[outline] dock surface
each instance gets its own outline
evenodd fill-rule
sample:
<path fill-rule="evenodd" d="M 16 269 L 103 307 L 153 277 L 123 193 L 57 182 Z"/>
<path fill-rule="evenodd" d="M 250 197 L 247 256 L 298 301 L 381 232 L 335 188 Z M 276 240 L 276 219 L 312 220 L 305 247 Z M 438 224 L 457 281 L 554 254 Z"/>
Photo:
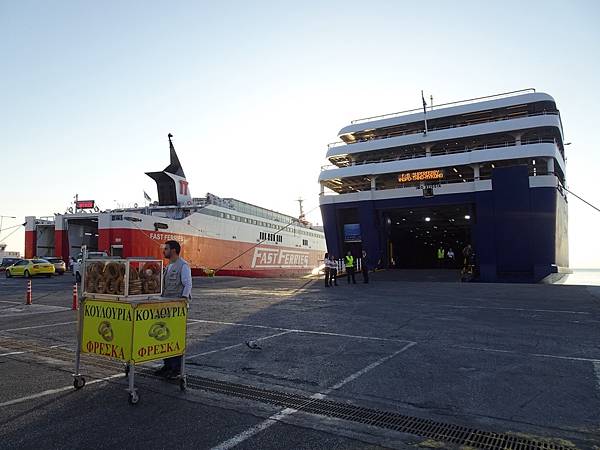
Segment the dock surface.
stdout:
<path fill-rule="evenodd" d="M 410 281 L 376 273 L 369 284 L 348 285 L 343 278 L 338 287 L 326 288 L 321 280 L 285 279 L 195 278 L 188 323 L 187 368 L 191 383 L 184 394 L 173 384 L 150 376 L 155 363 L 144 366 L 137 382 L 141 399 L 135 407 L 128 404 L 121 364 L 105 359 L 84 359 L 89 384 L 76 392 L 72 386 L 77 314 L 71 310 L 72 276 L 33 280 L 33 305 L 24 306 L 26 279 L 0 279 L 0 443 L 3 449 L 52 448 L 222 448 L 252 449 L 461 448 L 486 448 L 474 436 L 480 432 L 486 438 L 497 432 L 502 439 L 524 439 L 534 443 L 552 443 L 558 448 L 593 448 L 600 443 L 600 287 L 581 285 L 529 285 Z M 467 436 L 450 442 L 448 430 Z"/>

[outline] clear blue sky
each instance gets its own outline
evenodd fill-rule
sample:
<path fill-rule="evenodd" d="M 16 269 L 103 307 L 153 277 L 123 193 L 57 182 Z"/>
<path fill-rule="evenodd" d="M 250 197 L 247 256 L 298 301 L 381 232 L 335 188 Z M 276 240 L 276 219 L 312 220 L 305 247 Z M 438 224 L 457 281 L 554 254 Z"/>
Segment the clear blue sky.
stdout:
<path fill-rule="evenodd" d="M 600 4 L 594 1 L 406 2 L 393 1 L 261 2 L 37 1 L 0 2 L 0 75 L 1 187 L 0 214 L 18 216 L 63 213 L 75 193 L 97 200 L 103 208 L 143 201 L 143 188 L 156 198 L 155 186 L 142 172 L 163 169 L 168 160 L 166 133 L 172 132 L 194 196 L 210 191 L 296 214 L 294 199 L 304 196 L 308 210 L 317 206 L 318 185 L 316 181 L 328 142 L 335 141 L 337 131 L 352 119 L 419 106 L 421 88 L 438 103 L 528 87 L 551 93 L 560 108 L 567 141 L 568 187 L 595 204 L 600 204 L 598 177 L 600 166 L 599 132 Z M 571 197 L 569 206 L 572 267 L 600 267 L 600 214 Z M 23 250 L 22 231 L 7 239 L 10 248 Z M 316 209 L 309 218 L 317 222 L 321 220 Z"/>

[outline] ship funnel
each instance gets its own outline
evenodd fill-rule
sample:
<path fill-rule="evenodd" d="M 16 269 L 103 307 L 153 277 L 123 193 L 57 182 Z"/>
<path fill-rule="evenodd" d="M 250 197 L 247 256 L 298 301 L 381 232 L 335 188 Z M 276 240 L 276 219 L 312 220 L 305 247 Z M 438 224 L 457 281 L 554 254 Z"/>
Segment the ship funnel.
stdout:
<path fill-rule="evenodd" d="M 178 206 L 191 205 L 192 199 L 188 188 L 188 184 L 182 167 L 176 152 L 172 140 L 173 136 L 170 132 L 168 136 L 170 152 L 170 163 L 163 171 L 157 172 L 147 172 L 146 174 L 156 182 L 157 186 L 159 202 L 159 206 Z"/>

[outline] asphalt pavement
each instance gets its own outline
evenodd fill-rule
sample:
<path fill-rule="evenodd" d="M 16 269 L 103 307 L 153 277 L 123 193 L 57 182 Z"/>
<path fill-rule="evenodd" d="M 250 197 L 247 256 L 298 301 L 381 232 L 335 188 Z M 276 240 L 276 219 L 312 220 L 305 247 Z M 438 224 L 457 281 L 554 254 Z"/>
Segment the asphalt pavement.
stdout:
<path fill-rule="evenodd" d="M 600 294 L 597 287 L 583 285 L 525 285 L 440 282 L 426 277 L 416 283 L 390 273 L 375 273 L 370 284 L 349 285 L 342 279 L 338 287 L 325 288 L 321 280 L 291 279 L 195 278 L 188 322 L 187 370 L 196 379 L 242 384 L 275 394 L 330 401 L 332 406 L 349 405 L 483 431 L 508 434 L 567 447 L 592 448 L 600 443 Z M 76 312 L 71 310 L 73 278 L 69 275 L 33 280 L 33 305 L 24 305 L 27 279 L 0 279 L 0 443 L 2 449 L 54 448 L 150 448 L 329 449 L 438 447 L 459 448 L 457 444 L 427 438 L 425 434 L 402 432 L 356 420 L 343 420 L 330 413 L 315 414 L 254 398 L 196 388 L 181 392 L 176 385 L 147 376 L 137 377 L 140 401 L 135 407 L 128 403 L 121 363 L 97 359 L 83 361 L 88 383 L 81 391 L 71 385 L 76 343 Z M 244 342 L 255 341 L 261 349 L 250 349 Z"/>

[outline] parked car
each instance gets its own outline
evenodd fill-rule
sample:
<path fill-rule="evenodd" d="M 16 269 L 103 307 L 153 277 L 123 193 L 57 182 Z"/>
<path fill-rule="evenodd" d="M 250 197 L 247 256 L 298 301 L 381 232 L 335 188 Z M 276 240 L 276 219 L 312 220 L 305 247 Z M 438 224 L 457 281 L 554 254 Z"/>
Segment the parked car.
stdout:
<path fill-rule="evenodd" d="M 10 266 L 7 267 L 5 271 L 5 277 L 10 278 L 13 276 L 23 276 L 28 278 L 39 275 L 43 275 L 51 278 L 55 272 L 55 268 L 54 265 L 43 259 L 23 259 Z"/>
<path fill-rule="evenodd" d="M 66 271 L 66 265 L 65 261 L 60 258 L 54 257 L 44 257 L 43 259 L 54 265 L 56 274 L 63 275 Z"/>
<path fill-rule="evenodd" d="M 21 260 L 21 258 L 7 257 L 2 257 L 4 258 L 0 258 L 0 272 L 5 271 L 7 267 L 12 265 Z"/>

